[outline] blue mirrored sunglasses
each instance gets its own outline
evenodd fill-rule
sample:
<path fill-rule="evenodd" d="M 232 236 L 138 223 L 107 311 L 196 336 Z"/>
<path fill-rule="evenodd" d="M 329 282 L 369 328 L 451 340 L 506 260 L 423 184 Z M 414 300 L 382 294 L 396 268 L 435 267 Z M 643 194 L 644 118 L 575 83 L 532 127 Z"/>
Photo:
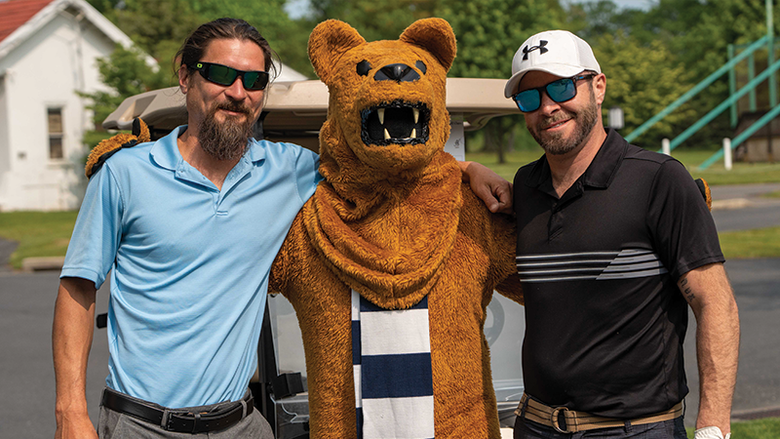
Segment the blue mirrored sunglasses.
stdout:
<path fill-rule="evenodd" d="M 525 90 L 512 96 L 512 98 L 522 112 L 526 113 L 535 111 L 541 107 L 541 94 L 544 90 L 550 99 L 557 103 L 565 102 L 574 98 L 577 93 L 576 81 L 595 77 L 597 74 L 586 74 L 567 78 L 560 79 L 549 83 L 544 86 Z"/>
<path fill-rule="evenodd" d="M 202 77 L 211 82 L 225 86 L 229 86 L 233 84 L 237 77 L 241 77 L 244 88 L 248 90 L 264 90 L 268 83 L 269 79 L 269 74 L 264 71 L 245 71 L 239 70 L 220 64 L 204 62 L 197 62 L 191 67 L 200 73 Z"/>

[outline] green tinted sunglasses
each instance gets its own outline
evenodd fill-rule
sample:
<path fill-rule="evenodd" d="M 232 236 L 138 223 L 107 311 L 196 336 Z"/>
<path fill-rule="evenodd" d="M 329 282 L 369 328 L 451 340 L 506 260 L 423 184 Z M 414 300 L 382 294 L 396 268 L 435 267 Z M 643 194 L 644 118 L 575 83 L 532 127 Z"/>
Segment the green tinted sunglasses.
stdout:
<path fill-rule="evenodd" d="M 191 67 L 198 71 L 202 77 L 211 82 L 225 86 L 229 86 L 233 84 L 237 77 L 241 77 L 244 88 L 248 90 L 264 90 L 268 83 L 269 79 L 269 74 L 264 71 L 244 71 L 235 69 L 224 65 L 205 62 L 197 62 Z"/>

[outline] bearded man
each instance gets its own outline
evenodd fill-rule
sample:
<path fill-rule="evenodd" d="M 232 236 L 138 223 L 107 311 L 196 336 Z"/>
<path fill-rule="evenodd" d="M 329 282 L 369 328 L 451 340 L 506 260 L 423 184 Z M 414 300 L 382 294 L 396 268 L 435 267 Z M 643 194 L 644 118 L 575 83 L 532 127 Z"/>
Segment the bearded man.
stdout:
<path fill-rule="evenodd" d="M 702 195 L 683 165 L 672 158 L 630 145 L 614 130 L 605 130 L 600 114 L 608 83 L 588 43 L 569 32 L 557 30 L 535 34 L 521 45 L 514 58 L 504 97 L 512 98 L 524 115 L 527 128 L 545 152 L 541 159 L 519 169 L 514 180 L 514 208 L 517 215 L 517 266 L 525 298 L 526 326 L 522 357 L 525 392 L 517 412 L 514 438 L 568 439 L 574 437 L 686 439 L 681 402 L 688 392 L 683 361 L 683 347 L 690 306 L 697 320 L 697 355 L 701 387 L 696 439 L 727 438 L 730 432 L 730 408 L 736 377 L 739 337 L 738 310 L 724 268 L 715 226 Z"/>
<path fill-rule="evenodd" d="M 320 180 L 317 155 L 297 145 L 255 140 L 250 136 L 263 107 L 264 90 L 274 69 L 271 47 L 256 29 L 241 19 L 220 19 L 200 26 L 189 36 L 177 55 L 179 85 L 186 98 L 188 125 L 178 127 L 163 139 L 126 148 L 111 156 L 91 178 L 65 259 L 54 315 L 53 348 L 56 383 L 56 438 L 179 438 L 185 435 L 220 438 L 273 438 L 269 425 L 255 409 L 248 384 L 257 367 L 256 351 L 266 299 L 269 270 L 293 220 Z M 92 339 L 95 296 L 110 270 L 112 274 L 108 317 L 109 369 L 97 432 L 89 420 L 85 393 L 87 361 Z M 494 211 L 511 202 L 509 183 L 477 164 L 460 164 L 476 193 L 482 194 Z"/>

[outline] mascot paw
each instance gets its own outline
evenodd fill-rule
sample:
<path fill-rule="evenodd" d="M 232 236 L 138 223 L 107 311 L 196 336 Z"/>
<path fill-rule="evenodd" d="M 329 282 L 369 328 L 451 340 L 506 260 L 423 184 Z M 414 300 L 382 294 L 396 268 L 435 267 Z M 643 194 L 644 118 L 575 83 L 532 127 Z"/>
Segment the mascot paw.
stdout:
<path fill-rule="evenodd" d="M 133 120 L 132 134 L 122 133 L 102 141 L 90 152 L 85 168 L 85 174 L 88 179 L 97 172 L 108 158 L 122 148 L 128 148 L 140 143 L 151 141 L 148 125 L 139 118 Z"/>

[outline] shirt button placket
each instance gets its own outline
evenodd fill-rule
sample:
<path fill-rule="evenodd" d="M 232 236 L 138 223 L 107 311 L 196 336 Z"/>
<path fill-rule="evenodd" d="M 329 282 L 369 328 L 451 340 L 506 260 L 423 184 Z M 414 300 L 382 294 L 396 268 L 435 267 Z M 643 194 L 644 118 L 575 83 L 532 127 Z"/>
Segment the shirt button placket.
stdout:
<path fill-rule="evenodd" d="M 552 211 L 548 227 L 548 241 L 553 239 L 562 231 L 563 225 L 563 216 L 561 211 L 559 208 L 559 203 L 555 202 L 557 203 L 553 203 L 551 211 Z"/>
<path fill-rule="evenodd" d="M 221 193 L 216 191 L 213 195 L 214 203 L 215 214 L 218 216 L 225 216 L 227 215 L 227 211 L 220 208 L 223 200 L 221 198 Z"/>

